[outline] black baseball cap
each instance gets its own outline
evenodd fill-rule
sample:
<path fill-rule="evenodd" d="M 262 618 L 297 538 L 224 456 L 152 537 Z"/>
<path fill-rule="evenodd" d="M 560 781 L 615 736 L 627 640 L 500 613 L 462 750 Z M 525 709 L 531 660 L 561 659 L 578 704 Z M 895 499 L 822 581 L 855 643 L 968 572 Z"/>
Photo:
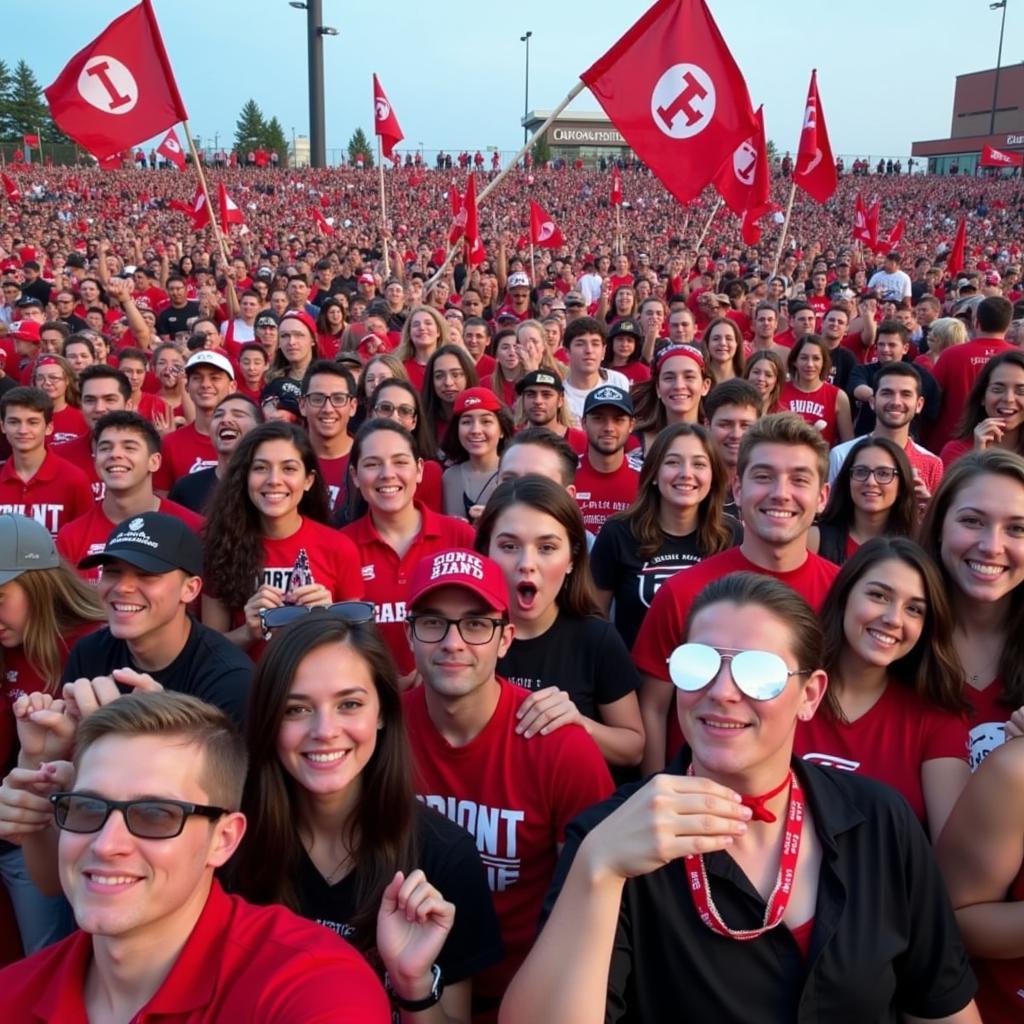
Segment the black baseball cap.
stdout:
<path fill-rule="evenodd" d="M 109 536 L 103 551 L 86 557 L 77 564 L 79 568 L 86 569 L 121 561 L 149 573 L 164 574 L 180 569 L 191 576 L 201 576 L 203 569 L 203 553 L 199 538 L 183 521 L 173 516 L 157 512 L 147 512 L 122 521 Z"/>
<path fill-rule="evenodd" d="M 633 417 L 634 409 L 632 400 L 628 392 L 613 385 L 601 385 L 590 392 L 587 396 L 584 404 L 583 415 L 585 416 L 595 409 L 606 406 L 614 407 Z"/>
<path fill-rule="evenodd" d="M 302 388 L 300 382 L 286 377 L 280 377 L 265 385 L 260 394 L 260 401 L 261 405 L 269 399 L 276 399 L 278 408 L 291 413 L 297 417 L 301 418 L 301 410 L 298 402 L 302 396 Z"/>
<path fill-rule="evenodd" d="M 255 323 L 255 328 L 267 328 L 272 327 L 276 328 L 280 325 L 278 319 L 273 313 L 267 312 L 263 312 L 257 316 Z"/>
<path fill-rule="evenodd" d="M 643 340 L 643 333 L 638 323 L 634 320 L 630 318 L 622 318 L 615 323 L 610 330 L 608 335 L 609 341 L 620 335 L 629 335 L 639 340 Z"/>
<path fill-rule="evenodd" d="M 538 369 L 525 375 L 515 383 L 516 394 L 522 394 L 528 387 L 550 387 L 561 393 L 565 392 L 561 376 L 557 373 L 544 369 Z"/>

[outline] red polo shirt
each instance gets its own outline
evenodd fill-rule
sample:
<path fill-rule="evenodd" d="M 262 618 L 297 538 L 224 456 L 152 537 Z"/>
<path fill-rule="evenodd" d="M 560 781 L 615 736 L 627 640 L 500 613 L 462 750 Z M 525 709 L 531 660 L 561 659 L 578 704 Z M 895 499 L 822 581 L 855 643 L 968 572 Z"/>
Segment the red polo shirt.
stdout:
<path fill-rule="evenodd" d="M 366 599 L 374 601 L 376 618 L 381 636 L 387 644 L 400 674 L 408 674 L 416 665 L 405 636 L 404 627 L 409 581 L 413 571 L 421 559 L 434 553 L 452 548 L 473 548 L 474 529 L 463 520 L 437 513 L 417 499 L 415 506 L 422 516 L 421 529 L 404 555 L 400 556 L 379 534 L 368 512 L 340 531 L 356 543 L 361 559 L 363 585 Z"/>
<path fill-rule="evenodd" d="M 18 514 L 32 518 L 46 527 L 54 537 L 62 526 L 88 511 L 93 503 L 90 481 L 80 469 L 56 455 L 48 449 L 44 460 L 36 474 L 27 481 L 22 481 L 15 471 L 13 455 L 4 465 L 0 473 L 0 513 Z"/>
<path fill-rule="evenodd" d="M 92 447 L 92 437 L 91 433 L 77 437 L 70 441 L 52 446 L 51 450 L 62 459 L 81 469 L 89 480 L 91 486 L 93 499 L 97 502 L 101 501 L 105 495 L 105 485 L 96 471 L 94 455 Z"/>
<path fill-rule="evenodd" d="M 382 986 L 363 957 L 335 933 L 279 906 L 256 907 L 235 896 L 227 896 L 215 880 L 202 913 L 165 979 L 148 1003 L 132 1019 L 132 1024 L 186 1024 L 244 1022 L 248 1024 L 387 1024 L 391 1021 L 389 1003 Z M 82 995 L 92 958 L 92 936 L 79 930 L 66 939 L 0 971 L 0 983 L 7 1020 L 22 1022 L 60 1022 L 64 1024 L 89 1024 Z"/>
<path fill-rule="evenodd" d="M 209 435 L 201 434 L 192 423 L 181 427 L 164 436 L 162 440 L 162 463 L 154 477 L 153 488 L 162 491 L 169 491 L 175 482 L 182 477 L 217 465 L 217 455 Z"/>

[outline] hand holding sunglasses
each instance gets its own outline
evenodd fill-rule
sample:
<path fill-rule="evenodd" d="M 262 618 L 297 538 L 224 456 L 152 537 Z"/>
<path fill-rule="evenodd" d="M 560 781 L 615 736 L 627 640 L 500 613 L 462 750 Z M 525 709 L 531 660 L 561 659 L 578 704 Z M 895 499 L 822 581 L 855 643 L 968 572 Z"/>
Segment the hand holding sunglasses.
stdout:
<path fill-rule="evenodd" d="M 310 613 L 321 613 L 341 618 L 351 625 L 363 624 L 375 621 L 375 607 L 372 601 L 343 601 L 324 606 L 285 605 L 277 607 L 260 609 L 259 616 L 265 640 L 270 640 L 274 629 L 279 628 L 300 620 Z"/>
<path fill-rule="evenodd" d="M 677 688 L 685 692 L 696 692 L 705 688 L 717 678 L 724 662 L 729 662 L 732 678 L 739 690 L 752 700 L 767 701 L 778 697 L 784 690 L 790 676 L 810 674 L 814 669 L 789 669 L 781 655 L 766 651 L 723 648 L 719 649 L 700 643 L 685 643 L 675 649 L 667 660 L 670 679 Z"/>

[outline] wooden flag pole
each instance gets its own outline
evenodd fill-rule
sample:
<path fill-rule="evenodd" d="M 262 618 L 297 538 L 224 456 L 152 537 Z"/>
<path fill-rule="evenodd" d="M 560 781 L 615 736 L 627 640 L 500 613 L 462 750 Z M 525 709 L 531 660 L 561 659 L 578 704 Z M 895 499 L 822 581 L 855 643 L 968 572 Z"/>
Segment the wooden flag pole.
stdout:
<path fill-rule="evenodd" d="M 189 121 L 182 122 L 187 141 L 198 176 L 201 189 L 205 198 L 215 237 L 225 268 L 229 266 L 230 262 L 224 237 L 221 231 L 219 222 L 217 218 L 203 168 L 190 130 Z"/>
<path fill-rule="evenodd" d="M 723 202 L 722 198 L 719 196 L 694 247 L 698 251 L 711 226 L 714 218 Z"/>
<path fill-rule="evenodd" d="M 622 242 L 621 223 L 621 204 L 616 204 L 615 210 L 616 214 L 616 253 L 621 254 L 623 250 Z"/>
<path fill-rule="evenodd" d="M 529 138 L 520 150 L 497 175 L 490 181 L 477 198 L 477 207 L 493 191 L 536 141 L 565 109 L 586 87 L 581 79 L 556 107 L 542 124 Z M 426 283 L 424 289 L 424 294 L 439 280 L 460 247 L 458 242 L 450 248 L 442 265 Z"/>
<path fill-rule="evenodd" d="M 531 287 L 535 286 L 535 265 L 534 244 L 531 237 L 530 244 L 530 277 Z"/>
<path fill-rule="evenodd" d="M 795 180 L 793 180 L 791 186 L 782 230 L 776 250 L 772 272 L 772 277 L 777 274 L 780 261 L 789 225 L 795 195 L 796 185 Z"/>
<path fill-rule="evenodd" d="M 385 276 L 390 278 L 390 264 L 386 234 L 387 226 L 384 169 L 381 138 L 378 134 L 377 139 L 380 200 L 380 223 L 384 254 Z"/>

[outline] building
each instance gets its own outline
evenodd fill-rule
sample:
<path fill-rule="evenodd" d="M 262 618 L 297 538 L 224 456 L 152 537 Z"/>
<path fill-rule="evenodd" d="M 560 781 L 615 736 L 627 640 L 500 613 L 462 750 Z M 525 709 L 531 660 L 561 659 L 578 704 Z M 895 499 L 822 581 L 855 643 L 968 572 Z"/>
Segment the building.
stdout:
<path fill-rule="evenodd" d="M 556 118 L 541 137 L 550 150 L 552 160 L 565 159 L 570 165 L 581 158 L 586 166 L 596 166 L 602 157 L 608 160 L 632 156 L 632 151 L 619 132 L 603 113 L 593 112 L 565 113 Z M 551 111 L 535 110 L 528 113 L 521 123 L 531 135 L 549 118 Z"/>
<path fill-rule="evenodd" d="M 915 160 L 926 159 L 929 173 L 948 174 L 955 166 L 959 173 L 973 174 L 978 166 L 983 146 L 988 145 L 1001 150 L 1024 152 L 1024 63 L 1000 67 L 998 81 L 998 96 L 994 96 L 996 85 L 996 69 L 991 69 L 957 76 L 954 96 L 950 135 L 947 139 L 919 141 L 912 143 L 912 155 Z M 995 107 L 994 130 L 990 130 L 993 126 L 993 106 Z"/>
<path fill-rule="evenodd" d="M 310 142 L 308 136 L 303 135 L 293 136 L 293 140 L 289 155 L 289 166 L 301 168 L 310 166 Z"/>

